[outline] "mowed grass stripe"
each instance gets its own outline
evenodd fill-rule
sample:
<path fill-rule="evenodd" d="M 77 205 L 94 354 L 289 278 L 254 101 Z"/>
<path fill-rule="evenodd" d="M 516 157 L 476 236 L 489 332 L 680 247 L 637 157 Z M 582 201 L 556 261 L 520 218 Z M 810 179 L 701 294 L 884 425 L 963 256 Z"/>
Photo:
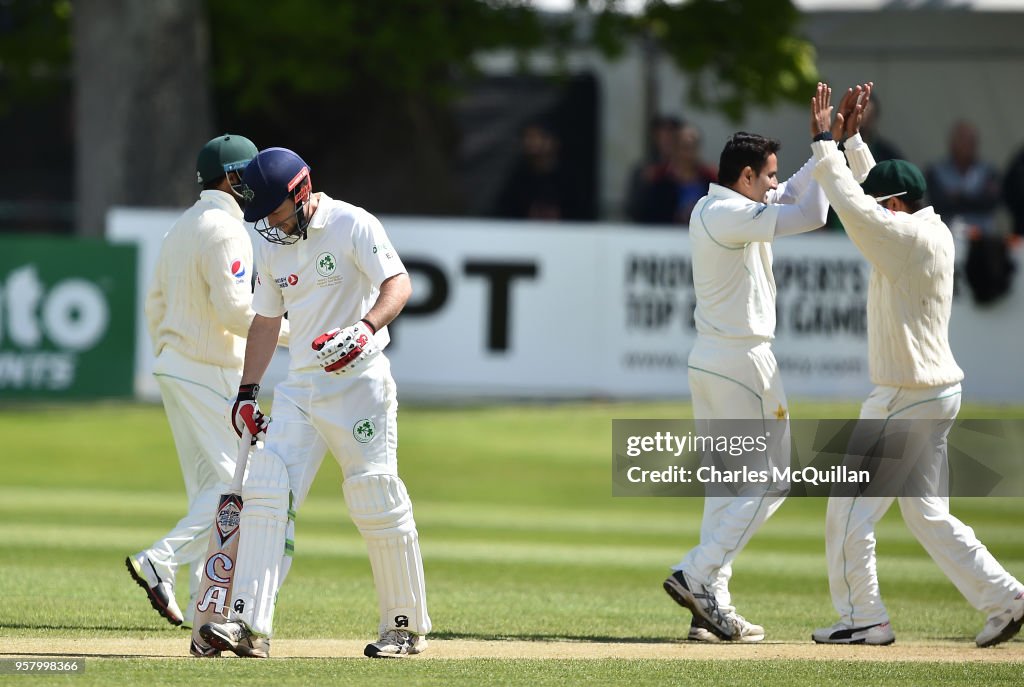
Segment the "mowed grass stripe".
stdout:
<path fill-rule="evenodd" d="M 421 529 L 535 533 L 619 535 L 640 541 L 665 535 L 684 543 L 700 530 L 701 499 L 662 499 L 668 512 L 657 518 L 632 509 L 636 499 L 614 499 L 605 509 L 544 508 L 487 502 L 450 504 L 425 500 L 416 502 L 416 516 Z M 70 518 L 81 524 L 128 521 L 165 531 L 182 513 L 184 497 L 157 492 L 59 488 L 0 487 L 0 521 L 11 523 L 54 522 L 63 524 Z M 784 542 L 800 547 L 800 540 L 824 540 L 825 499 L 790 499 L 750 544 L 753 549 Z M 1016 548 L 1024 555 L 1024 544 L 1019 535 L 1019 526 L 1006 516 L 1019 517 L 1022 507 L 1020 499 L 974 499 L 953 500 L 953 511 L 969 522 L 988 543 Z M 301 529 L 351 526 L 340 494 L 335 500 L 318 495 L 302 506 L 297 520 Z M 915 542 L 906 529 L 895 504 L 878 528 L 879 538 L 897 542 Z"/>

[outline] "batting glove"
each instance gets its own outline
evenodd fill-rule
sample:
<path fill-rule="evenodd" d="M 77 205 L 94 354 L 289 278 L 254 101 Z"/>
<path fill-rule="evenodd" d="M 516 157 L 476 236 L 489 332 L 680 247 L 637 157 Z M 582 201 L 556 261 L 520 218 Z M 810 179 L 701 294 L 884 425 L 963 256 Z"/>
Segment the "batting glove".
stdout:
<path fill-rule="evenodd" d="M 338 374 L 346 374 L 364 367 L 382 351 L 376 343 L 371 325 L 363 319 L 356 323 L 343 329 L 335 328 L 317 337 L 312 343 L 312 348 L 318 352 L 318 360 L 326 372 Z"/>
<path fill-rule="evenodd" d="M 261 412 L 256 398 L 260 387 L 256 384 L 244 384 L 239 387 L 237 396 L 232 408 L 231 415 L 233 426 L 236 433 L 241 438 L 243 429 L 247 427 L 252 437 L 252 444 L 255 445 L 257 441 L 265 439 L 267 429 L 270 419 Z"/>

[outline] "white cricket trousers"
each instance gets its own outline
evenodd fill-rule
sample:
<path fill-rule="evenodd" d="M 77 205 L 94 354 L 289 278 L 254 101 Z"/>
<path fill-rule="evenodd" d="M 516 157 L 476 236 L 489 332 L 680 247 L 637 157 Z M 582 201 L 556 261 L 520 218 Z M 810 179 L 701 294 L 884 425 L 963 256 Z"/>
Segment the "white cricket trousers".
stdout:
<path fill-rule="evenodd" d="M 735 340 L 699 336 L 688 359 L 688 372 L 696 429 L 701 435 L 721 423 L 709 425 L 707 420 L 757 420 L 772 438 L 768 451 L 758 455 L 744 455 L 740 460 L 752 469 L 785 468 L 790 462 L 790 435 L 787 402 L 777 364 L 768 342 L 759 339 Z M 728 584 L 732 574 L 732 562 L 754 534 L 782 503 L 785 496 L 771 485 L 758 485 L 737 496 L 705 496 L 699 543 L 672 569 L 685 571 L 691 577 L 712 589 L 723 612 L 734 611 Z M 749 427 L 751 423 L 743 422 L 739 427 Z"/>
<path fill-rule="evenodd" d="M 189 358 L 166 346 L 155 362 L 154 375 L 159 387 L 178 455 L 188 501 L 188 513 L 165 535 L 154 543 L 145 553 L 158 567 L 162 567 L 173 578 L 179 565 L 192 564 L 190 583 L 190 603 L 185 611 L 186 620 L 191 620 L 201 580 L 202 560 L 209 542 L 209 532 L 220 494 L 227 491 L 234 469 L 239 439 L 230 426 L 229 410 L 240 380 L 241 371 L 202 363 Z"/>
<path fill-rule="evenodd" d="M 243 491 L 242 523 L 234 595 L 235 602 L 245 592 L 245 614 L 238 615 L 258 633 L 271 636 L 277 591 L 288 572 L 295 513 L 301 508 L 328 448 L 338 462 L 344 477 L 343 492 L 350 516 L 366 541 L 380 607 L 379 631 L 403 628 L 424 636 L 432 629 L 426 606 L 425 584 L 416 526 L 409 496 L 397 470 L 397 394 L 388 359 L 382 354 L 356 374 L 332 375 L 319 368 L 291 372 L 286 380 L 275 387 L 271 421 L 264 448 L 252 456 Z M 291 506 L 278 498 L 267 511 L 279 521 L 288 518 L 287 531 L 272 523 L 266 526 L 275 533 L 270 552 L 247 531 L 247 511 L 254 502 L 250 497 L 254 466 L 268 463 L 279 465 L 283 484 L 273 485 L 291 491 Z M 284 557 L 276 547 L 284 543 Z"/>
<path fill-rule="evenodd" d="M 828 503 L 826 523 L 826 551 L 832 600 L 842 623 L 856 627 L 886 622 L 890 619 L 881 598 L 877 577 L 874 526 L 897 498 L 905 523 L 910 531 L 972 606 L 990 615 L 1005 610 L 1024 587 L 1003 568 L 976 536 L 973 530 L 950 513 L 946 493 L 921 496 L 919 488 L 916 495 L 877 497 L 831 497 Z M 923 437 L 906 448 L 918 455 L 904 457 L 921 468 L 928 483 L 937 484 L 947 468 L 947 436 L 960 408 L 961 390 L 959 383 L 950 386 L 913 389 L 877 386 L 861 407 L 860 418 L 866 420 L 913 420 L 915 435 Z"/>

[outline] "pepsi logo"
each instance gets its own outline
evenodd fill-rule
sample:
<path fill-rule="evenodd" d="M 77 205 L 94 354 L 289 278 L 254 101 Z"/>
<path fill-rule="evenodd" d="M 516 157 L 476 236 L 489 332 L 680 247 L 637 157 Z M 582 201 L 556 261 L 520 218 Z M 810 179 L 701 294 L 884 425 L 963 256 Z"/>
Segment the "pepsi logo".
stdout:
<path fill-rule="evenodd" d="M 246 272 L 244 264 L 240 260 L 236 260 L 231 263 L 230 267 L 230 271 L 235 278 L 240 278 L 244 277 Z"/>

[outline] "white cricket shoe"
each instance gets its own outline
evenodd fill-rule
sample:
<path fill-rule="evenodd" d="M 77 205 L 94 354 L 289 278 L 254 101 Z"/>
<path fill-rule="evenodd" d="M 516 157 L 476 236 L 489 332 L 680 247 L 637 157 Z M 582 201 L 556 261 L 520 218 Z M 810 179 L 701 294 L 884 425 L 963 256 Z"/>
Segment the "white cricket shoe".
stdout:
<path fill-rule="evenodd" d="M 400 657 L 422 653 L 427 648 L 428 644 L 426 637 L 403 630 L 392 629 L 385 631 L 377 642 L 367 644 L 364 650 L 364 655 L 373 658 L 379 658 Z"/>
<path fill-rule="evenodd" d="M 841 622 L 830 627 L 817 629 L 811 634 L 814 642 L 824 644 L 858 644 L 883 646 L 894 644 L 895 636 L 890 623 L 888 622 L 858 627 L 852 627 Z"/>
<path fill-rule="evenodd" d="M 762 626 L 751 623 L 735 612 L 726 614 L 726 619 L 733 628 L 732 641 L 745 642 L 758 642 L 764 640 L 765 632 Z M 717 643 L 723 641 L 709 628 L 707 623 L 695 616 L 691 622 L 687 639 L 693 641 L 712 643 Z"/>
<path fill-rule="evenodd" d="M 205 640 L 215 649 L 221 651 L 229 650 L 241 657 L 254 658 L 268 658 L 270 651 L 270 638 L 255 635 L 245 623 L 238 621 L 226 621 L 221 623 L 208 623 L 202 626 L 199 631 L 201 637 Z"/>
<path fill-rule="evenodd" d="M 994 646 L 1011 639 L 1020 631 L 1024 620 L 1024 591 L 1014 599 L 1009 608 L 988 618 L 986 624 L 976 638 L 976 645 L 981 648 Z"/>
<path fill-rule="evenodd" d="M 159 573 L 153 562 L 143 552 L 126 557 L 125 564 L 130 574 L 137 584 L 145 590 L 152 606 L 158 613 L 174 626 L 182 625 L 183 617 L 174 595 L 173 582 L 168 572 L 164 569 L 165 580 Z"/>
<path fill-rule="evenodd" d="M 698 583 L 682 571 L 675 571 L 663 582 L 663 587 L 673 600 L 690 610 L 695 619 L 699 618 L 703 621 L 704 629 L 708 630 L 723 640 L 732 640 L 734 628 L 719 608 L 717 601 L 712 591 L 705 585 Z"/>

